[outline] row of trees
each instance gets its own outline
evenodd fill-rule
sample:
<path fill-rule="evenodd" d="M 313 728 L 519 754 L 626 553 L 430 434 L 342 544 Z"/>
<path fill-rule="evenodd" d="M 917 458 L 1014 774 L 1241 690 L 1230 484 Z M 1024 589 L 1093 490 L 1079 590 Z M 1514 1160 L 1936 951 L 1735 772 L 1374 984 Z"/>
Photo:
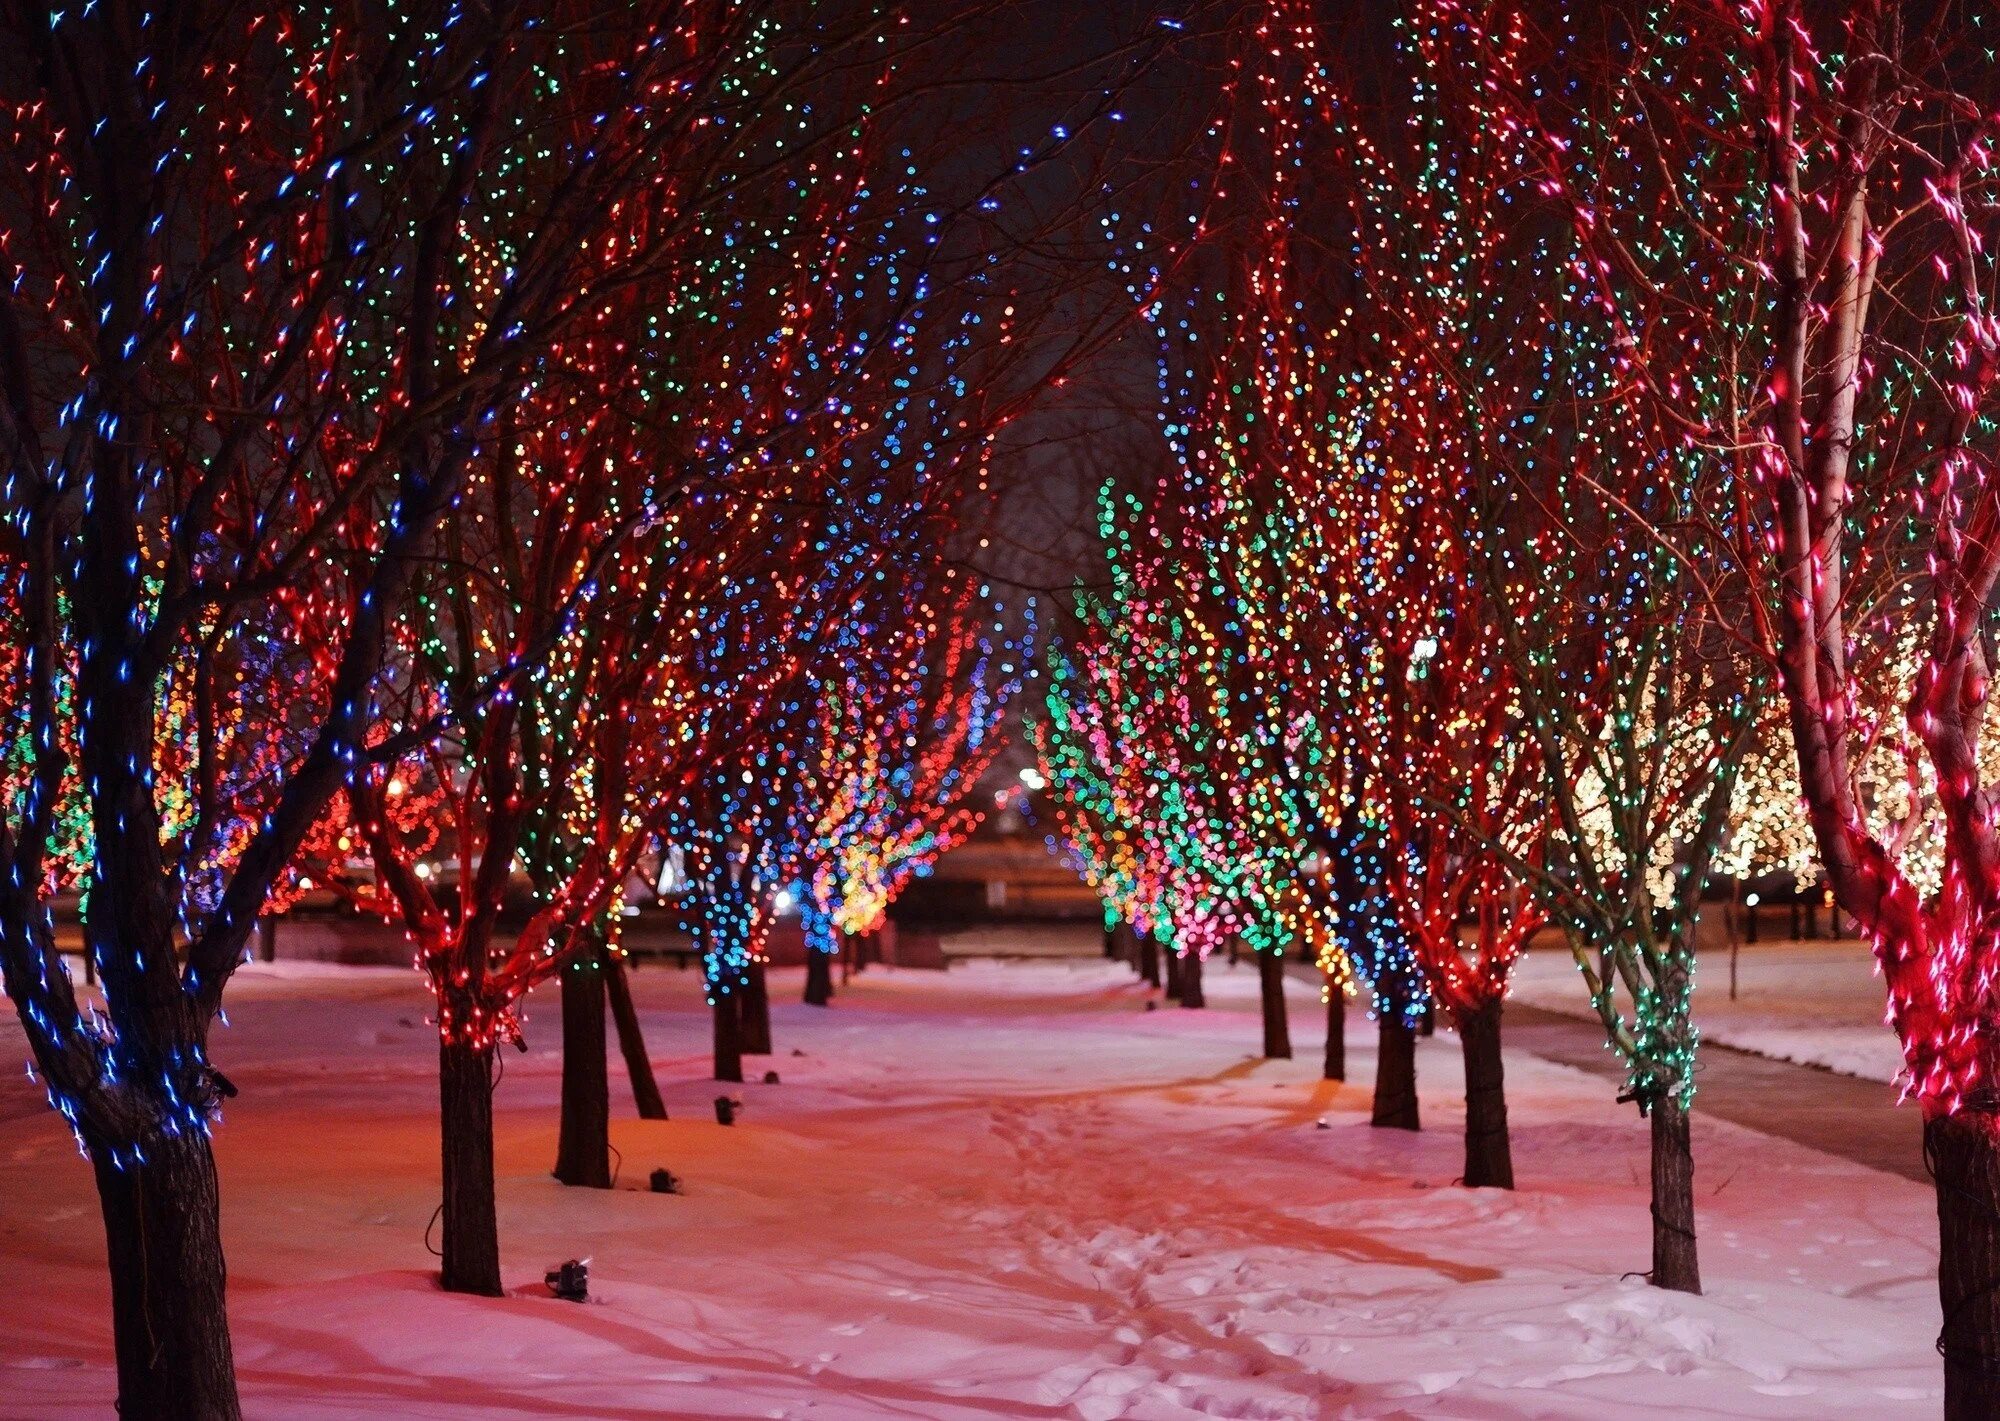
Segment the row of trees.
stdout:
<path fill-rule="evenodd" d="M 1317 6 L 1271 0 L 1241 32 L 1209 138 L 1214 178 L 1161 227 L 1188 236 L 1130 269 L 1131 290 L 1160 335 L 1166 473 L 1108 485 L 1102 506 L 1113 580 L 1056 655 L 1043 753 L 1059 792 L 1060 831 L 1118 914 L 1197 955 L 1215 922 L 1240 931 L 1274 903 L 1295 937 L 1333 944 L 1396 1028 L 1416 993 L 1453 1019 L 1468 1052 L 1468 1182 L 1507 1182 L 1496 1036 L 1511 961 L 1545 923 L 1566 941 L 1654 1139 L 1654 1281 L 1698 1289 L 1687 1112 L 1695 1097 L 1694 925 L 1717 865 L 1796 864 L 1805 836 L 1841 908 L 1876 946 L 1939 1188 L 1948 1415 L 1991 1415 L 2000 1371 L 2000 1101 L 1994 1093 L 2000 865 L 1986 724 L 2000 533 L 1993 437 L 2000 393 L 1992 18 L 1975 7 L 1871 0 L 1550 8 L 1524 0 L 1422 0 L 1330 32 Z"/>
<path fill-rule="evenodd" d="M 9 11 L 0 66 L 0 456 L 6 459 L 0 666 L 13 687 L 0 728 L 0 968 L 49 1096 L 91 1160 L 109 1242 L 121 1415 L 236 1416 L 210 1129 L 233 1086 L 210 1060 L 210 1032 L 255 925 L 312 885 L 328 885 L 403 925 L 435 999 L 440 1051 L 445 1286 L 499 1292 L 491 1120 L 496 1047 L 519 1039 L 525 994 L 562 974 L 566 1045 L 563 1177 L 604 1183 L 604 1006 L 622 1004 L 618 943 L 625 883 L 670 842 L 693 881 L 722 1078 L 759 1042 L 760 948 L 774 891 L 801 881 L 819 921 L 867 932 L 905 881 L 971 825 L 964 803 L 1026 662 L 1020 623 L 953 564 L 954 533 L 1006 427 L 1100 342 L 1119 312 L 1063 296 L 1062 238 L 1096 202 L 1084 138 L 1108 125 L 1116 87 L 1168 35 L 1118 35 L 1038 87 L 1028 120 L 998 112 L 966 66 L 1004 34 L 1007 6 L 975 3 L 917 16 L 866 3 L 736 0 L 616 8 L 555 4 L 99 5 Z M 58 953 L 55 907 L 73 893 L 102 1007 L 87 1004 Z"/>
<path fill-rule="evenodd" d="M 922 14 L 804 0 L 704 0 L 673 6 L 98 4 L 8 13 L 0 69 L 1 668 L 10 676 L 0 790 L 0 967 L 49 1095 L 91 1159 L 109 1240 L 122 1405 L 129 1415 L 235 1415 L 210 1127 L 232 1085 L 210 1063 L 209 1034 L 251 932 L 309 879 L 336 883 L 404 923 L 438 1002 L 448 1282 L 494 1288 L 489 1082 L 528 989 L 560 971 L 579 1042 L 614 984 L 620 887 L 664 837 L 697 883 L 720 1074 L 759 1039 L 764 889 L 796 883 L 823 953 L 954 836 L 1016 656 L 945 552 L 1002 429 L 1102 343 L 1108 324 L 1068 282 L 1091 218 L 1158 345 L 1163 463 L 1106 490 L 1113 577 L 1054 656 L 1042 746 L 1068 839 L 1118 915 L 1172 950 L 1195 1002 L 1202 956 L 1240 937 L 1266 971 L 1296 944 L 1372 994 L 1385 1038 L 1381 1123 L 1415 1124 L 1408 1031 L 1431 1003 L 1456 1022 L 1468 1055 L 1468 1179 L 1507 1182 L 1497 1023 L 1511 962 L 1541 925 L 1564 935 L 1654 1138 L 1655 1281 L 1697 1287 L 1687 1111 L 1695 1095 L 1694 924 L 1715 866 L 1798 849 L 1769 803 L 1796 799 L 1839 905 L 1876 944 L 1940 1188 L 1948 1410 L 1988 1415 L 2000 1375 L 2000 1008 L 1994 983 L 2000 877 L 1986 721 L 2000 516 L 1992 443 L 2000 371 L 1991 17 L 1952 0 L 1544 5 L 1538 0 L 1420 0 L 1328 30 L 1308 0 L 1246 0 L 1221 30 L 1215 113 L 1166 202 L 1076 161 L 1079 135 L 1122 125 L 1119 82 L 1162 43 L 1208 44 L 1178 17 L 1065 69 L 1025 124 L 977 108 L 998 0 Z M 57 952 L 53 901 L 74 890 L 103 1008 L 85 1003 Z M 457 873 L 421 872 L 445 843 Z"/>

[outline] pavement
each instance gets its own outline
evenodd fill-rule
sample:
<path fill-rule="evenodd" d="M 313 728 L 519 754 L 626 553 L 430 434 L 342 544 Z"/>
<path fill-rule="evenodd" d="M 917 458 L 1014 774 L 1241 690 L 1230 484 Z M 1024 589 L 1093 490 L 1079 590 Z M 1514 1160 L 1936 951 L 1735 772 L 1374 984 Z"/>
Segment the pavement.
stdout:
<path fill-rule="evenodd" d="M 1915 1106 L 1898 1105 L 1895 1087 L 1811 1066 L 1773 1059 L 1708 1041 L 1703 1043 L 1698 1060 L 1695 1111 L 1855 1163 L 1928 1185 L 1932 1181 L 1923 1161 L 1921 1115 Z M 1624 1073 L 1596 1020 L 1510 1000 L 1505 1007 L 1502 1031 L 1503 1053 L 1521 1052 L 1621 1082 Z M 1290 964 L 1293 973 L 1317 984 L 1320 974 L 1302 964 Z"/>
<path fill-rule="evenodd" d="M 1923 1161 L 1921 1115 L 1915 1105 L 1898 1105 L 1895 1087 L 1823 1069 L 1781 1061 L 1711 1042 L 1703 1042 L 1698 1059 L 1694 1110 L 1875 1169 L 1926 1184 L 1932 1181 Z M 1541 1058 L 1619 1079 L 1624 1075 L 1596 1022 L 1510 1001 L 1503 1012 L 1503 1050 L 1523 1051 Z"/>

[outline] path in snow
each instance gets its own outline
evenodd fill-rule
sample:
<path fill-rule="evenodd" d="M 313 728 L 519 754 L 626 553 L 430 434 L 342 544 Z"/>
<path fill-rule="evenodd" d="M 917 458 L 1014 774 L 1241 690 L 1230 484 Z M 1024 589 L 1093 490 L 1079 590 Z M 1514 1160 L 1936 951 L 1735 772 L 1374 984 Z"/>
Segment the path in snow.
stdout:
<path fill-rule="evenodd" d="M 1704 1039 L 1697 1062 L 1696 1111 L 1928 1186 L 1930 1177 L 1923 1161 L 1921 1115 L 1914 1106 L 1900 1104 L 1894 1086 L 1816 1066 L 1804 1065 Z M 1510 997 L 1503 1016 L 1503 1048 L 1510 1057 L 1523 1052 L 1617 1082 L 1624 1075 L 1596 1018 Z M 1300 980 L 1317 985 L 1319 973 L 1295 962 L 1291 969 Z"/>
<path fill-rule="evenodd" d="M 1646 1131 L 1606 1078 L 1512 1050 L 1507 1069 L 1519 1192 L 1457 1189 L 1463 1119 L 1457 1045 L 1445 1036 L 1419 1045 L 1424 1134 L 1367 1126 L 1373 1042 L 1354 1032 L 1352 1085 L 1319 1083 L 1315 994 L 1293 986 L 1297 1061 L 1258 1061 L 1255 971 L 1215 965 L 1208 1011 L 1146 1010 L 1149 994 L 1116 964 L 1090 961 L 964 964 L 945 974 L 868 970 L 825 1011 L 798 1005 L 799 971 L 774 973 L 777 1085 L 745 1084 L 741 1124 L 717 1126 L 695 974 L 647 969 L 634 982 L 673 1120 L 636 1122 L 618 1082 L 620 1190 L 568 1191 L 550 1181 L 559 1073 L 553 1000 L 535 1000 L 527 1056 L 511 1053 L 495 1100 L 506 1299 L 440 1294 L 421 1238 L 436 1205 L 435 1046 L 413 973 L 362 969 L 246 969 L 215 1057 L 242 1089 L 219 1136 L 234 1334 L 249 1417 L 302 1421 L 774 1417 L 805 1421 L 956 1421 L 1000 1417 L 1181 1421 L 1200 1417 L 1908 1421 L 1937 1415 L 1935 1222 L 1927 1189 L 1697 1112 L 1697 1183 L 1706 1297 L 1667 1295 L 1623 1275 L 1647 1262 Z M 86 1167 L 24 1079 L 0 1090 L 0 1416 L 12 1421 L 111 1416 L 112 1376 L 100 1235 Z M 578 1307 L 546 1296 L 544 1268 L 589 1253 L 594 1301 Z M 685 1194 L 658 1197 L 633 1186 L 662 1163 L 685 1178 Z M 0 1054 L 23 1046 L 9 1020 Z"/>
<path fill-rule="evenodd" d="M 1693 1009 L 1705 1043 L 1723 1044 L 1775 1059 L 1793 1061 L 1883 1083 L 1897 1082 L 1904 1067 L 1899 1043 L 1885 1023 L 1885 990 L 1869 946 L 1857 940 L 1768 940 L 1739 946 L 1733 968 L 1727 943 L 1703 948 Z M 1591 1014 L 1574 962 L 1555 933 L 1520 962 L 1513 977 L 1513 999 L 1581 1019 Z"/>
<path fill-rule="evenodd" d="M 1894 1086 L 1764 1056 L 1712 1041 L 1703 1041 L 1698 1058 L 1696 1109 L 1743 1126 L 1923 1184 L 1931 1182 L 1923 1160 L 1921 1114 L 1914 1105 L 1899 1105 Z M 1508 1045 L 1546 1059 L 1611 1077 L 1623 1076 L 1597 1023 L 1511 1001 L 1506 1008 L 1503 1032 Z"/>

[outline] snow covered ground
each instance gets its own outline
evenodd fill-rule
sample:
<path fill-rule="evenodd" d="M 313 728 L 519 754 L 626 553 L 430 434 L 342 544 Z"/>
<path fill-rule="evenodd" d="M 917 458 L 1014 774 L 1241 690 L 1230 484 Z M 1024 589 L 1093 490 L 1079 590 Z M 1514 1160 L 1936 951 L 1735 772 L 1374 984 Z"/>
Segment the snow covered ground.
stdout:
<path fill-rule="evenodd" d="M 1852 941 L 1781 941 L 1742 945 L 1737 963 L 1736 997 L 1729 997 L 1729 955 L 1725 947 L 1704 952 L 1698 971 L 1693 1013 L 1704 1039 L 1775 1058 L 1817 1066 L 1870 1080 L 1895 1082 L 1904 1068 L 1900 1046 L 1885 1020 L 1885 989 L 1867 945 Z M 1515 972 L 1514 995 L 1520 1000 L 1579 1017 L 1590 1016 L 1590 1007 L 1573 960 L 1553 937 L 1525 956 Z"/>
<path fill-rule="evenodd" d="M 1417 1136 L 1368 1128 L 1369 1032 L 1354 1030 L 1351 1086 L 1317 1082 L 1318 1006 L 1294 983 L 1298 1061 L 1258 1061 L 1253 971 L 1212 969 L 1210 1011 L 1148 1010 L 1125 968 L 1084 961 L 962 964 L 946 974 L 870 970 L 825 1011 L 797 1005 L 798 972 L 777 974 L 778 1085 L 746 1084 L 739 1124 L 716 1125 L 694 974 L 650 967 L 635 979 L 672 1121 L 618 1120 L 619 1191 L 567 1191 L 546 1177 L 555 1142 L 555 1002 L 541 999 L 497 1094 L 507 1298 L 481 1301 L 438 1292 L 422 1237 L 435 1206 L 434 1049 L 414 974 L 377 968 L 247 969 L 216 1058 L 243 1090 L 219 1136 L 236 1349 L 249 1416 L 313 1421 L 371 1418 L 1067 1418 L 1929 1418 L 1939 1409 L 1934 1215 L 1924 1188 L 1697 1116 L 1697 1177 L 1706 1297 L 1667 1295 L 1620 1274 L 1647 1265 L 1645 1130 L 1600 1079 L 1516 1054 L 1508 1064 L 1519 1193 L 1454 1188 L 1460 1160 L 1457 1047 L 1444 1034 L 1419 1046 L 1427 1132 Z M 100 1237 L 86 1168 L 24 1078 L 0 1091 L 0 1416 L 13 1420 L 111 1416 L 112 1376 Z M 578 1253 L 592 1256 L 592 1302 L 559 1303 L 540 1284 L 543 1269 Z M 686 1194 L 660 1197 L 634 1188 L 658 1164 L 684 1177 Z M 10 1015 L 0 1054 L 22 1051 Z"/>

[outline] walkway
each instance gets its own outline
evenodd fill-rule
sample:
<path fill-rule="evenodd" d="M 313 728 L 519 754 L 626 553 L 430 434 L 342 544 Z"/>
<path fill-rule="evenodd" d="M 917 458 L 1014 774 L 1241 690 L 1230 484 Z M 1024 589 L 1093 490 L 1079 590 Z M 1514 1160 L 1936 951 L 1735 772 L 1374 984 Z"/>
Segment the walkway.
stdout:
<path fill-rule="evenodd" d="M 1920 1112 L 1913 1106 L 1899 1105 L 1893 1086 L 1765 1057 L 1712 1042 L 1703 1042 L 1698 1069 L 1696 1111 L 1868 1167 L 1926 1184 L 1931 1182 L 1922 1157 Z M 1506 1004 L 1503 1028 L 1503 1048 L 1616 1079 L 1623 1075 L 1596 1021 L 1555 1012 L 1515 1000 Z M 1289 964 L 1294 974 L 1317 985 L 1320 974 L 1302 964 Z"/>
<path fill-rule="evenodd" d="M 1695 1111 L 1922 1183 L 1930 1183 L 1922 1158 L 1920 1113 L 1914 1105 L 1899 1105 L 1893 1086 L 1773 1059 L 1707 1041 L 1700 1050 Z M 1503 1045 L 1546 1059 L 1615 1078 L 1622 1074 L 1597 1023 L 1512 1001 L 1505 1008 Z"/>

